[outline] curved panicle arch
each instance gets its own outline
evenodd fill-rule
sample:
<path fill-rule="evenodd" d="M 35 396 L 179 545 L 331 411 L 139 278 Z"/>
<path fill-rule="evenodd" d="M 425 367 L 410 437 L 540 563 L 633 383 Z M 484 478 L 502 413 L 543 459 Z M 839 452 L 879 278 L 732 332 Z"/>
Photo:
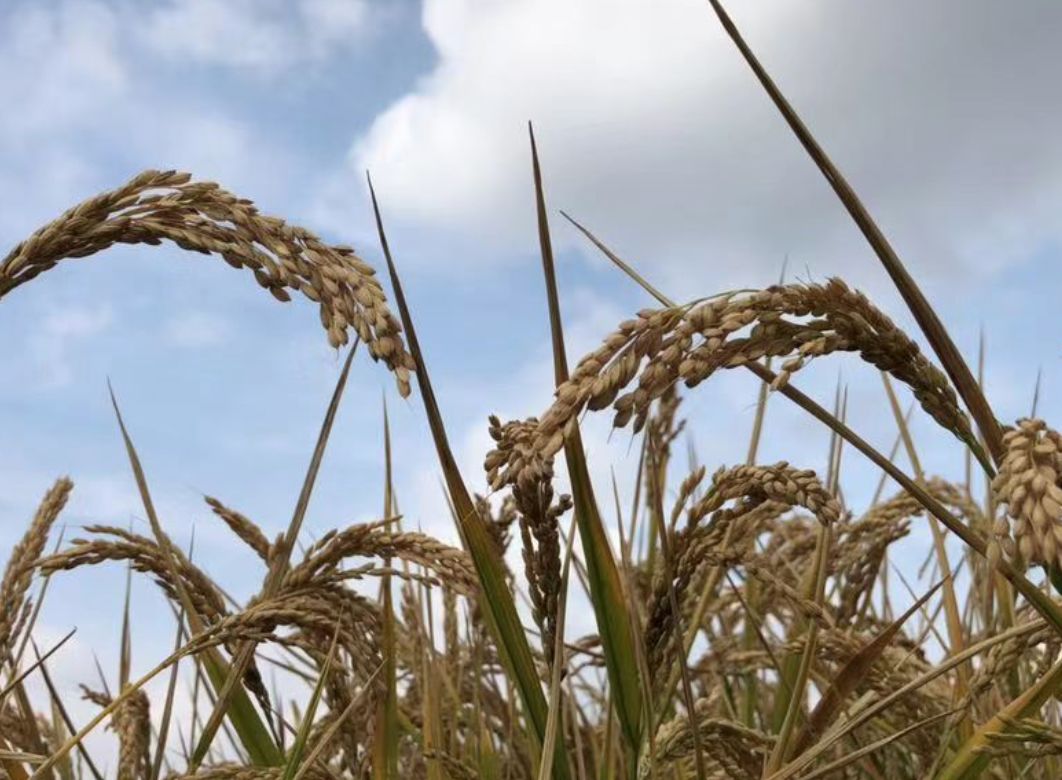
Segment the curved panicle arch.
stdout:
<path fill-rule="evenodd" d="M 289 301 L 292 290 L 319 304 L 321 320 L 333 347 L 347 343 L 351 329 L 367 346 L 373 358 L 382 360 L 394 373 L 402 396 L 409 395 L 409 376 L 415 365 L 401 337 L 401 326 L 388 307 L 386 297 L 372 267 L 359 258 L 350 247 L 326 244 L 310 231 L 260 213 L 251 201 L 239 198 L 212 182 L 193 181 L 189 173 L 147 170 L 116 189 L 89 198 L 34 232 L 0 260 L 0 298 L 66 259 L 88 257 L 118 244 L 158 245 L 167 240 L 186 250 L 219 257 L 233 267 L 251 269 L 257 282 L 280 301 Z"/>
<path fill-rule="evenodd" d="M 917 344 L 860 293 L 836 278 L 823 285 L 803 284 L 777 285 L 763 290 L 729 293 L 681 306 L 644 310 L 606 337 L 602 345 L 580 361 L 569 380 L 558 387 L 553 405 L 539 419 L 533 434 L 523 431 L 523 448 L 499 447 L 513 453 L 507 458 L 492 457 L 491 479 L 495 487 L 520 479 L 520 472 L 547 460 L 562 447 L 566 431 L 584 410 L 614 409 L 617 428 L 634 421 L 636 431 L 645 425 L 652 403 L 680 381 L 692 388 L 719 370 L 743 366 L 766 357 L 785 359 L 775 384 L 780 385 L 813 358 L 837 352 L 856 352 L 864 360 L 910 386 L 923 409 L 939 424 L 967 443 L 976 443 L 970 425 L 945 374 L 924 356 Z"/>

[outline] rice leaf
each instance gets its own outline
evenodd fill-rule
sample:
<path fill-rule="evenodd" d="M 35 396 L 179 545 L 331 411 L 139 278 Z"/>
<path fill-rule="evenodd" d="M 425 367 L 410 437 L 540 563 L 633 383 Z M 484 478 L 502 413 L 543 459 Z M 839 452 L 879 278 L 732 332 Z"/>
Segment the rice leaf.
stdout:
<path fill-rule="evenodd" d="M 161 774 L 174 706 L 179 666 L 179 662 L 173 665 L 169 680 L 161 718 L 159 724 L 154 759 L 151 771 L 150 780 L 158 780 Z M 182 642 L 184 613 L 183 609 L 178 612 L 176 624 L 176 634 L 174 642 L 174 653 L 178 650 Z"/>
<path fill-rule="evenodd" d="M 73 750 L 82 744 L 83 740 L 131 696 L 140 689 L 191 651 L 187 644 L 134 681 L 115 695 L 107 706 L 101 708 L 78 732 L 73 734 L 51 755 L 35 771 L 29 780 L 39 780 L 47 775 L 56 764 L 61 761 Z M 210 630 L 196 637 L 203 642 Z"/>
<path fill-rule="evenodd" d="M 282 780 L 293 780 L 299 770 L 308 739 L 311 733 L 316 713 L 328 676 L 335 661 L 336 651 L 340 629 L 340 623 L 338 619 L 328 653 L 320 670 L 318 679 L 314 687 L 300 726 L 288 756 L 284 769 Z"/>
<path fill-rule="evenodd" d="M 942 581 L 936 584 L 896 620 L 890 624 L 852 656 L 832 679 L 830 686 L 825 690 L 801 730 L 794 739 L 793 755 L 798 755 L 808 748 L 819 737 L 838 715 L 845 701 L 869 672 L 909 618 L 923 606 L 942 585 Z"/>
<path fill-rule="evenodd" d="M 637 755 L 643 740 L 643 707 L 631 619 L 625 600 L 618 569 L 595 498 L 579 430 L 574 426 L 565 438 L 565 452 L 573 496 L 573 506 L 587 568 L 591 599 L 606 658 L 606 665 L 622 732 L 631 755 Z M 555 381 L 558 386 L 569 378 L 552 247 L 544 196 L 540 166 L 533 130 L 529 126 L 541 256 L 546 285 L 553 352 Z"/>
<path fill-rule="evenodd" d="M 719 0 L 709 0 L 721 24 L 797 138 L 824 176 L 874 251 L 905 301 L 973 417 L 987 445 L 993 460 L 998 464 L 1002 454 L 1002 431 L 978 383 L 937 315 L 887 239 L 855 192 L 799 117 L 749 47 Z M 988 472 L 992 471 L 991 464 L 984 458 L 976 441 L 966 441 Z"/>
<path fill-rule="evenodd" d="M 463 543 L 471 556 L 479 578 L 483 610 L 507 674 L 516 687 L 536 745 L 540 748 L 544 741 L 548 708 L 535 667 L 531 649 L 506 582 L 502 563 L 498 559 L 484 522 L 477 512 L 454 458 L 411 317 L 386 237 L 375 192 L 370 178 L 368 183 L 381 245 L 388 267 L 396 301 L 416 366 L 416 375 L 427 417 L 450 497 L 459 520 L 458 527 Z M 569 775 L 564 743 L 559 741 L 554 757 L 555 765 L 554 772 L 558 780 L 566 780 Z"/>
<path fill-rule="evenodd" d="M 937 776 L 937 780 L 972 780 L 980 776 L 991 762 L 991 756 L 984 752 L 990 735 L 1005 733 L 1013 728 L 1015 722 L 1035 715 L 1048 699 L 1056 695 L 1062 687 L 1062 660 L 1058 660 L 1040 679 L 981 726 L 959 747 L 952 760 Z"/>
<path fill-rule="evenodd" d="M 113 388 L 109 386 L 111 401 L 142 502 L 152 530 L 165 562 L 177 587 L 178 595 L 193 634 L 200 633 L 203 627 L 190 597 L 177 573 L 170 541 L 163 531 L 154 506 L 139 457 L 123 420 Z M 230 719 L 252 761 L 258 766 L 276 766 L 280 764 L 281 757 L 273 740 L 242 686 L 232 686 Z M 203 664 L 216 690 L 223 690 L 231 672 L 216 648 L 210 648 L 203 656 Z M 212 738 L 200 741 L 203 756 Z M 226 710 L 220 709 L 222 717 Z"/>
<path fill-rule="evenodd" d="M 765 770 L 766 774 L 778 769 L 790 755 L 797 721 L 803 708 L 811 666 L 815 659 L 817 647 L 819 625 L 817 621 L 806 620 L 804 651 L 800 655 L 796 673 L 788 686 L 778 692 L 778 699 L 775 705 L 775 713 L 783 715 L 775 744 Z M 807 573 L 807 595 L 820 605 L 824 602 L 828 559 L 831 545 L 831 528 L 821 524 L 817 530 L 817 537 L 814 568 Z M 787 672 L 783 666 L 783 676 Z"/>
<path fill-rule="evenodd" d="M 361 690 L 323 733 L 292 780 L 301 780 L 311 766 L 316 763 L 344 723 L 350 716 L 356 707 L 360 705 L 383 667 L 381 665 L 367 678 Z"/>
<path fill-rule="evenodd" d="M 814 780 L 825 777 L 837 776 L 836 773 L 853 763 L 870 755 L 878 750 L 902 739 L 917 731 L 942 720 L 952 715 L 951 710 L 927 717 L 860 748 L 846 753 L 840 758 L 821 767 L 803 776 L 802 780 Z"/>
<path fill-rule="evenodd" d="M 374 780 L 392 780 L 398 777 L 398 745 L 399 735 L 395 619 L 391 588 L 391 577 L 385 573 L 380 582 L 382 620 L 381 651 L 384 657 L 383 671 L 385 687 L 383 695 L 377 703 L 373 749 L 372 771 Z M 389 420 L 386 401 L 383 402 L 383 414 L 385 475 L 383 517 L 387 520 L 394 516 L 392 450 Z M 384 564 L 389 568 L 391 563 L 388 557 Z"/>
<path fill-rule="evenodd" d="M 31 640 L 31 644 L 40 669 L 41 675 L 47 689 L 53 705 L 59 713 L 63 722 L 68 730 L 72 733 L 76 731 L 74 724 L 53 682 L 44 659 L 41 655 L 35 642 Z M 90 755 L 80 742 L 77 746 L 80 755 L 85 762 L 93 776 L 97 780 L 103 780 L 103 776 L 97 768 Z"/>

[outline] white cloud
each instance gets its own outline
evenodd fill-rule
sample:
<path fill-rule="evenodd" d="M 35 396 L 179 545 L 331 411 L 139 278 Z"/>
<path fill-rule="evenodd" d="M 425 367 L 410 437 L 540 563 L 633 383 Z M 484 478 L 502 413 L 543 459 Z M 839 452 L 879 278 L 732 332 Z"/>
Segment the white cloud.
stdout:
<path fill-rule="evenodd" d="M 19 107 L 0 126 L 0 140 L 11 153 L 0 156 L 0 191 L 16 194 L 0 216 L 0 233 L 12 242 L 78 200 L 107 187 L 116 186 L 138 169 L 172 167 L 191 171 L 201 178 L 213 179 L 241 194 L 267 200 L 291 196 L 294 149 L 276 142 L 268 125 L 253 125 L 214 99 L 209 91 L 188 87 L 184 67 L 181 82 L 172 83 L 151 68 L 169 49 L 154 51 L 144 45 L 144 6 L 83 1 L 0 4 L 0 103 Z M 300 12 L 297 32 L 280 23 L 282 5 L 269 4 L 273 15 L 262 14 L 259 33 L 254 13 L 243 21 L 253 39 L 267 49 L 270 24 L 278 28 L 279 55 L 309 51 L 311 36 L 352 33 L 354 12 L 339 1 L 330 13 L 328 2 Z M 173 18 L 172 22 L 193 40 L 225 38 L 218 26 L 240 21 L 227 4 L 218 4 L 221 21 L 189 15 L 184 28 Z M 253 56 L 254 46 L 232 45 L 235 37 L 224 41 L 232 56 Z M 317 57 L 336 50 L 336 45 L 313 45 Z M 172 3 L 152 13 L 177 12 L 185 6 Z M 189 9 L 212 6 L 190 2 Z"/>
<path fill-rule="evenodd" d="M 224 318 L 207 312 L 197 311 L 186 311 L 175 316 L 166 323 L 165 334 L 167 342 L 175 346 L 185 348 L 198 348 L 214 346 L 224 342 L 229 334 L 229 323 Z"/>
<path fill-rule="evenodd" d="M 331 46 L 340 44 L 362 34 L 369 21 L 369 6 L 365 0 L 301 0 L 299 7 L 308 35 L 322 45 Z"/>
<path fill-rule="evenodd" d="M 0 71 L 6 75 L 0 79 L 0 97 L 7 106 L 18 106 L 18 110 L 8 112 L 0 134 L 15 136 L 53 132 L 67 121 L 96 115 L 107 102 L 122 94 L 127 86 L 126 72 L 116 52 L 119 24 L 115 13 L 103 4 L 88 0 L 84 2 L 65 2 L 52 7 L 43 4 L 14 6 L 2 16 L 4 27 L 0 37 Z"/>
<path fill-rule="evenodd" d="M 0 104 L 18 108 L 8 112 L 0 126 L 0 141 L 7 153 L 0 156 L 0 190 L 9 196 L 0 218 L 0 231 L 25 230 L 27 217 L 39 219 L 53 211 L 57 202 L 67 206 L 72 197 L 90 190 L 94 169 L 86 160 L 87 136 L 114 117 L 114 108 L 129 96 L 128 72 L 119 50 L 120 22 L 113 10 L 99 2 L 87 1 L 0 5 Z"/>
<path fill-rule="evenodd" d="M 74 339 L 92 336 L 104 330 L 112 321 L 112 313 L 110 307 L 105 304 L 92 307 L 73 307 L 51 313 L 44 319 L 43 328 L 46 335 L 61 339 Z"/>
<path fill-rule="evenodd" d="M 45 387 L 54 388 L 66 385 L 74 378 L 73 356 L 78 346 L 108 329 L 114 320 L 111 307 L 106 303 L 88 306 L 72 306 L 52 311 L 44 316 L 41 327 L 31 336 L 28 351 L 37 370 L 38 380 Z"/>
<path fill-rule="evenodd" d="M 144 28 L 146 39 L 153 49 L 174 59 L 269 73 L 276 73 L 297 64 L 322 60 L 344 43 L 349 43 L 362 33 L 367 22 L 369 9 L 366 0 L 301 0 L 294 4 L 280 0 L 171 0 L 149 13 Z"/>
<path fill-rule="evenodd" d="M 535 119 L 552 204 L 569 210 L 671 282 L 708 281 L 711 289 L 739 280 L 745 284 L 770 281 L 787 251 L 816 273 L 880 274 L 847 217 L 772 107 L 703 1 L 685 0 L 651 5 L 635 0 L 426 1 L 422 25 L 439 53 L 432 73 L 383 112 L 352 148 L 352 170 L 373 169 L 394 218 L 505 243 L 530 244 L 530 182 L 525 122 Z M 735 6 L 735 17 L 756 50 L 916 269 L 1000 268 L 1059 236 L 1055 215 L 1062 204 L 1062 146 L 1056 130 L 1062 111 L 1044 96 L 1053 93 L 1062 7 L 1048 1 L 1004 6 L 988 2 L 853 4 L 830 0 L 799 4 L 769 0 Z M 558 230 L 559 240 L 575 240 L 572 231 Z"/>

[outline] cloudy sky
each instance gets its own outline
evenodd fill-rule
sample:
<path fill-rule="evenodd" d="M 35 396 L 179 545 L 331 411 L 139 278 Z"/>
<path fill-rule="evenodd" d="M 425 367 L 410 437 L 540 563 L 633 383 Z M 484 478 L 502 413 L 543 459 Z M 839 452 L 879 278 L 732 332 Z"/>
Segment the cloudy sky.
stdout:
<path fill-rule="evenodd" d="M 775 112 L 702 0 L 296 0 L 2 0 L 0 7 L 0 239 L 9 247 L 74 203 L 148 168 L 186 169 L 380 262 L 362 177 L 371 168 L 444 412 L 468 482 L 481 489 L 487 413 L 509 418 L 539 413 L 549 401 L 551 378 L 525 123 L 535 121 L 551 208 L 572 212 L 676 299 L 772 283 L 787 258 L 789 278 L 814 281 L 841 274 L 915 332 L 873 255 Z M 1043 415 L 1060 411 L 1062 324 L 1055 315 L 1062 278 L 1062 104 L 1056 99 L 1062 8 L 1055 0 L 890 2 L 731 0 L 731 13 L 778 82 L 863 197 L 972 360 L 985 331 L 988 396 L 1006 421 L 1028 413 L 1037 370 L 1044 372 Z M 77 485 L 65 522 L 145 526 L 105 390 L 110 377 L 143 460 L 165 526 L 183 544 L 196 534 L 196 558 L 238 596 L 253 594 L 262 572 L 204 509 L 202 494 L 217 495 L 274 533 L 286 527 L 340 363 L 305 301 L 282 306 L 224 264 L 169 248 L 120 250 L 64 265 L 8 295 L 0 308 L 0 545 L 12 545 L 54 477 L 68 473 Z M 418 398 L 400 401 L 383 369 L 359 355 L 307 522 L 310 534 L 378 515 L 382 499 L 382 397 L 394 422 L 398 496 L 407 523 L 454 540 Z M 648 300 L 597 256 L 561 218 L 553 219 L 570 353 L 579 355 Z M 57 579 L 39 632 L 46 641 L 77 624 L 76 650 L 57 663 L 63 685 L 93 678 L 90 649 L 113 660 L 123 571 L 113 568 Z M 699 389 L 686 403 L 699 458 L 711 467 L 743 459 L 757 386 L 747 376 L 724 376 Z M 834 359 L 808 371 L 798 384 L 828 403 L 839 380 L 848 387 L 854 425 L 884 449 L 895 435 L 877 377 L 853 361 Z M 821 469 L 828 437 L 779 398 L 770 404 L 764 457 Z M 172 640 L 153 587 L 144 581 L 132 593 L 142 619 L 138 666 L 149 666 Z M 612 464 L 626 490 L 635 464 L 627 435 L 605 437 L 605 421 L 588 421 L 601 488 Z M 924 458 L 938 473 L 962 475 L 960 450 L 915 416 Z M 848 501 L 857 508 L 875 480 L 855 454 L 845 462 Z M 915 532 L 904 549 L 920 562 L 926 535 Z M 589 631 L 592 618 L 576 609 L 572 632 Z"/>

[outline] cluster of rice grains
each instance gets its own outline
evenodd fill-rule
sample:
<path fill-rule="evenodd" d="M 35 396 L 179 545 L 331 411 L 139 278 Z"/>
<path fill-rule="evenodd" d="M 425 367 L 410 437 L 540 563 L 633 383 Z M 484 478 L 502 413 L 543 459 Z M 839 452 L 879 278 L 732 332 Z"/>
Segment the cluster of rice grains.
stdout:
<path fill-rule="evenodd" d="M 547 458 L 561 448 L 565 429 L 584 409 L 597 410 L 613 405 L 616 427 L 626 426 L 633 418 L 635 431 L 641 430 L 648 418 L 651 404 L 679 381 L 691 388 L 708 379 L 717 370 L 737 367 L 766 358 L 786 358 L 775 384 L 781 386 L 810 359 L 838 352 L 855 352 L 868 362 L 908 385 L 924 410 L 942 426 L 964 441 L 973 441 L 971 428 L 945 375 L 923 355 L 916 344 L 863 296 L 836 278 L 823 285 L 779 285 L 760 291 L 727 294 L 685 306 L 641 311 L 636 319 L 625 321 L 598 348 L 580 361 L 570 379 L 557 390 L 556 401 L 541 418 L 532 446 Z M 623 393 L 636 380 L 637 388 Z"/>
<path fill-rule="evenodd" d="M 0 298 L 66 259 L 90 256 L 117 244 L 157 245 L 168 240 L 184 250 L 218 256 L 234 268 L 249 268 L 259 284 L 281 302 L 290 301 L 289 289 L 319 304 L 321 319 L 330 343 L 337 348 L 347 343 L 349 330 L 367 345 L 373 357 L 383 360 L 395 373 L 402 395 L 409 395 L 409 375 L 415 366 L 400 337 L 401 326 L 391 312 L 373 268 L 360 259 L 350 247 L 327 245 L 310 231 L 260 213 L 250 201 L 236 197 L 212 182 L 194 182 L 186 172 L 145 170 L 120 188 L 98 195 L 78 204 L 13 248 L 0 262 Z"/>
<path fill-rule="evenodd" d="M 983 505 L 971 477 L 963 485 L 924 476 L 859 511 L 844 502 L 836 450 L 822 474 L 785 462 L 684 470 L 671 451 L 686 431 L 680 387 L 694 388 L 718 370 L 777 360 L 780 389 L 811 359 L 847 351 L 904 384 L 929 417 L 972 449 L 977 439 L 948 379 L 895 324 L 863 296 L 836 279 L 823 284 L 786 284 L 645 311 L 620 326 L 578 364 L 543 415 L 506 423 L 489 418 L 494 447 L 484 460 L 491 495 L 472 500 L 504 587 L 521 603 L 532 666 L 556 720 L 568 778 L 697 778 L 701 780 L 832 777 L 901 780 L 932 777 L 969 749 L 992 777 L 1062 777 L 1062 730 L 1055 700 L 1028 692 L 1055 673 L 1061 638 L 1045 607 L 1017 598 L 1011 586 L 1033 565 L 1062 566 L 1062 440 L 1041 421 L 1023 420 L 1004 436 L 998 471 Z M 147 696 L 129 671 L 129 647 L 111 691 L 83 690 L 119 743 L 112 774 L 121 780 L 349 778 L 537 778 L 548 765 L 488 602 L 482 564 L 475 556 L 387 520 L 344 527 L 303 542 L 293 560 L 285 535 L 271 539 L 254 520 L 210 496 L 206 505 L 275 585 L 240 605 L 156 527 L 149 536 L 99 522 L 50 553 L 47 540 L 73 486 L 64 478 L 47 493 L 0 580 L 0 780 L 79 780 L 98 772 L 71 739 L 84 724 L 72 722 L 59 692 L 37 715 L 25 681 L 48 671 L 25 655 L 49 577 L 112 563 L 152 579 L 185 625 L 174 657 L 195 670 L 189 708 Z M 294 289 L 317 303 L 332 345 L 343 345 L 351 329 L 394 372 L 405 395 L 413 363 L 372 269 L 345 247 L 332 247 L 212 185 L 172 172 L 147 172 L 120 189 L 87 200 L 21 243 L 0 264 L 0 297 L 66 258 L 84 257 L 116 244 L 172 243 L 252 270 L 259 283 L 282 301 Z M 576 546 L 569 589 L 565 590 L 568 514 L 578 509 L 581 545 L 591 544 L 595 499 L 561 491 L 554 461 L 567 445 L 568 464 L 583 456 L 574 435 L 582 414 L 612 406 L 615 424 L 642 433 L 633 512 L 610 523 L 600 550 Z M 987 541 L 989 565 L 971 554 L 936 595 L 902 620 L 891 602 L 911 586 L 890 562 L 890 553 L 923 516 L 943 514 Z M 611 582 L 599 561 L 615 561 L 620 606 L 628 622 L 640 717 L 633 734 L 621 724 L 611 635 L 563 636 L 564 602 Z M 255 697 L 233 706 L 219 736 L 198 755 L 196 742 L 224 679 L 224 664 L 256 645 L 239 687 Z M 941 594 L 956 590 L 958 608 L 941 631 Z M 930 556 L 922 587 L 942 579 L 941 559 Z M 277 676 L 306 688 L 298 702 L 275 685 Z M 1036 700 L 1044 707 L 1014 710 L 1007 703 Z"/>
<path fill-rule="evenodd" d="M 1004 433 L 1005 456 L 993 484 L 993 489 L 998 501 L 1006 506 L 1006 515 L 997 519 L 994 530 L 1009 555 L 1018 553 L 1025 562 L 1053 566 L 1062 564 L 1062 436 L 1038 419 L 1022 419 L 1015 428 Z M 1013 522 L 1007 523 L 1007 515 Z"/>

